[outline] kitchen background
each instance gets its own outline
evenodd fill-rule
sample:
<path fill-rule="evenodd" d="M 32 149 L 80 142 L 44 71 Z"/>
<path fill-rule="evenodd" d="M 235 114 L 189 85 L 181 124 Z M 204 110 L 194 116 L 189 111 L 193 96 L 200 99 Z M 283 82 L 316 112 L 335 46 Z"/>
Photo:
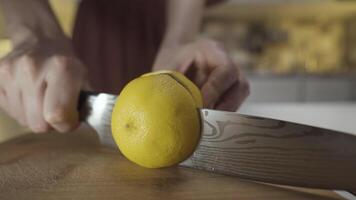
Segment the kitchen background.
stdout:
<path fill-rule="evenodd" d="M 299 102 L 322 101 L 352 101 L 356 100 L 355 82 L 354 75 L 356 68 L 356 6 L 355 2 L 321 1 L 276 1 L 256 1 L 252 2 L 230 1 L 229 3 L 213 9 L 208 12 L 204 21 L 204 34 L 218 39 L 223 42 L 233 57 L 236 63 L 243 67 L 248 75 L 252 88 L 248 102 Z"/>
<path fill-rule="evenodd" d="M 217 39 L 223 43 L 232 56 L 234 60 L 246 73 L 251 85 L 251 95 L 239 112 L 247 114 L 253 114 L 323 126 L 329 128 L 356 132 L 355 124 L 356 116 L 356 1 L 316 0 L 231 0 L 223 4 L 209 8 L 206 13 L 203 21 L 202 34 Z M 78 0 L 50 0 L 55 11 L 66 33 L 70 36 Z M 0 56 L 5 55 L 11 48 L 11 43 L 5 38 L 3 23 L 0 23 Z M 1 120 L 0 126 L 8 122 Z"/>
<path fill-rule="evenodd" d="M 266 0 L 231 0 L 226 3 L 211 8 L 207 11 L 203 21 L 202 34 L 217 39 L 223 43 L 232 55 L 235 62 L 244 69 L 250 80 L 252 88 L 248 102 L 299 102 L 322 101 L 356 101 L 356 86 L 355 82 L 356 60 L 356 4 L 352 1 L 338 1 L 318 0 L 300 1 Z M 50 0 L 57 15 L 66 33 L 70 36 L 78 0 Z M 11 49 L 11 43 L 5 38 L 4 27 L 1 22 L 0 31 L 0 57 Z"/>

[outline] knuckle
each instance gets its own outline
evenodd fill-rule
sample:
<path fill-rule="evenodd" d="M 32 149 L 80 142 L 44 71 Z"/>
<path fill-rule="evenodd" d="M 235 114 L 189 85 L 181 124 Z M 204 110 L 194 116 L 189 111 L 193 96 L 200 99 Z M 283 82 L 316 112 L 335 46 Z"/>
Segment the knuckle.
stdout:
<path fill-rule="evenodd" d="M 59 128 L 57 128 L 57 131 L 61 133 L 66 133 L 71 131 L 74 130 L 75 126 L 71 125 L 65 125 L 67 126 L 62 126 Z"/>
<path fill-rule="evenodd" d="M 58 64 L 54 66 L 54 68 L 57 73 L 66 74 L 70 72 L 70 67 L 67 65 Z"/>
<path fill-rule="evenodd" d="M 238 67 L 228 67 L 224 70 L 224 74 L 226 82 L 231 83 L 229 84 L 234 84 L 236 81 L 238 84 L 242 84 L 243 82 L 243 81 L 240 77 L 240 73 L 238 69 L 236 68 Z"/>
<path fill-rule="evenodd" d="M 226 53 L 225 52 L 225 47 L 222 43 L 218 42 L 217 42 L 214 44 L 216 48 L 222 52 Z"/>
<path fill-rule="evenodd" d="M 52 58 L 57 65 L 66 65 L 64 66 L 68 65 L 69 61 L 70 63 L 70 58 L 69 58 L 66 56 L 61 55 L 57 55 Z"/>
<path fill-rule="evenodd" d="M 41 124 L 36 124 L 31 126 L 31 130 L 35 133 L 45 133 L 49 131 L 49 126 L 45 123 L 39 123 Z"/>
<path fill-rule="evenodd" d="M 216 77 L 212 77 L 210 80 L 210 86 L 214 92 L 217 92 L 219 89 L 219 81 Z"/>
<path fill-rule="evenodd" d="M 21 65 L 21 68 L 24 74 L 29 75 L 32 77 L 36 75 L 37 73 L 37 69 L 34 63 L 35 62 L 29 62 L 25 63 L 22 67 Z"/>
<path fill-rule="evenodd" d="M 12 69 L 11 64 L 7 61 L 3 61 L 0 66 L 0 76 L 3 78 L 8 78 L 12 76 Z"/>
<path fill-rule="evenodd" d="M 55 56 L 54 58 L 53 56 L 54 64 L 54 69 L 55 73 L 63 74 L 66 75 L 75 76 L 77 80 L 78 79 L 86 79 L 88 73 L 86 68 L 82 66 L 81 62 L 78 60 L 65 56 Z"/>
<path fill-rule="evenodd" d="M 22 55 L 19 59 L 19 61 L 20 61 L 24 63 L 34 64 L 35 60 L 32 56 L 28 54 L 26 54 Z"/>
<path fill-rule="evenodd" d="M 71 67 L 69 65 L 69 58 L 68 58 L 64 56 L 56 56 L 52 58 L 54 62 L 54 66 L 53 67 L 57 73 L 69 73 L 71 69 Z"/>
<path fill-rule="evenodd" d="M 24 74 L 27 75 L 32 78 L 37 74 L 38 70 L 36 64 L 35 58 L 27 54 L 23 54 L 17 61 L 17 65 L 19 65 L 19 71 Z"/>
<path fill-rule="evenodd" d="M 234 66 L 230 61 L 230 60 L 226 54 L 222 52 L 218 52 L 218 53 L 220 56 L 219 62 L 219 66 L 223 67 L 225 69 L 225 73 L 231 74 L 232 75 L 237 76 L 238 72 L 237 67 Z"/>
<path fill-rule="evenodd" d="M 240 89 L 246 97 L 247 96 L 250 94 L 250 83 L 247 81 L 241 81 L 240 84 Z"/>
<path fill-rule="evenodd" d="M 212 47 L 216 48 L 222 45 L 218 42 L 213 40 L 209 40 L 208 42 L 208 46 L 209 45 Z"/>
<path fill-rule="evenodd" d="M 222 44 L 222 43 L 219 42 L 214 40 L 208 39 L 206 39 L 205 42 L 206 45 L 211 48 L 219 50 L 223 50 L 224 48 Z"/>
<path fill-rule="evenodd" d="M 44 116 L 46 121 L 51 124 L 64 124 L 68 122 L 67 111 L 65 109 L 61 108 L 57 108 L 50 112 L 49 112 Z"/>

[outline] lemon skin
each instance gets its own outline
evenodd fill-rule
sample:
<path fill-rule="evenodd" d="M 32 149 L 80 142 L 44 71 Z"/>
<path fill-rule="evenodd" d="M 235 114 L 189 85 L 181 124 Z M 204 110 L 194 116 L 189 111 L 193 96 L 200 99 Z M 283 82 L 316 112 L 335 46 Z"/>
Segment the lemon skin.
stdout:
<path fill-rule="evenodd" d="M 202 105 L 201 95 L 198 88 L 183 75 L 176 72 L 171 72 L 164 71 L 144 75 L 128 83 L 122 91 L 119 96 L 113 110 L 111 123 L 113 136 L 115 141 L 123 155 L 133 162 L 141 166 L 149 168 L 158 168 L 171 166 L 181 162 L 190 156 L 194 151 L 200 139 L 200 117 L 198 108 Z"/>

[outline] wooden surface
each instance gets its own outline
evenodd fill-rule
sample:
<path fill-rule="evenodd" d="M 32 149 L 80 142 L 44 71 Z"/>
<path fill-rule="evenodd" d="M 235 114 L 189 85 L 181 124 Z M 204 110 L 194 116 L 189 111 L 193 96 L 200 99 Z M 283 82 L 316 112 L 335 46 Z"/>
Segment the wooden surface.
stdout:
<path fill-rule="evenodd" d="M 15 120 L 12 119 L 8 116 L 0 109 L 0 143 L 19 136 L 24 134 L 29 131 L 27 130 L 26 130 L 18 125 Z"/>
<path fill-rule="evenodd" d="M 78 133 L 66 134 L 28 135 L 0 144 L 0 200 L 13 199 L 83 199 L 87 200 L 94 199 L 275 199 L 311 199 L 315 200 L 322 199 L 341 199 L 338 195 L 331 191 L 301 189 L 297 188 L 284 188 L 245 181 L 240 179 L 181 167 L 175 167 L 155 170 L 141 168 L 122 157 L 118 152 L 99 146 L 94 133 L 86 129 L 81 129 Z"/>

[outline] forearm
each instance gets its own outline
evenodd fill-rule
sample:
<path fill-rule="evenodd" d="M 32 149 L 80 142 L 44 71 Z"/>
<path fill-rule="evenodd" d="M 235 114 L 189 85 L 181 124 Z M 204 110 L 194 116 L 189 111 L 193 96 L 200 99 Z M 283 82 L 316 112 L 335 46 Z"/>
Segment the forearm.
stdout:
<path fill-rule="evenodd" d="M 162 47 L 169 47 L 188 43 L 193 41 L 199 31 L 199 29 L 206 0 L 168 0 L 167 7 L 167 24 L 165 33 L 164 38 L 162 43 Z"/>
<path fill-rule="evenodd" d="M 47 40 L 54 41 L 58 40 L 63 41 L 67 41 L 65 36 L 59 25 L 59 24 L 54 15 L 47 0 L 0 0 L 3 15 L 5 19 L 6 29 L 9 37 L 15 46 L 19 45 L 25 42 L 36 42 L 39 40 Z"/>

